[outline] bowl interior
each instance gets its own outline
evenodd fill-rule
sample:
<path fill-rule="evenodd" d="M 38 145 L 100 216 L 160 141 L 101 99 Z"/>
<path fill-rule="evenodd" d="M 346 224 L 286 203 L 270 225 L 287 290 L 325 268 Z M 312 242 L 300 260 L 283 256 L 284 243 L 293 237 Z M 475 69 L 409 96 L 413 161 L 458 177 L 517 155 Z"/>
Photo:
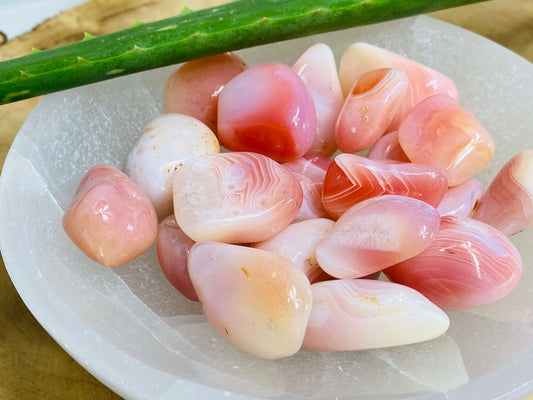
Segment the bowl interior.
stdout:
<path fill-rule="evenodd" d="M 16 138 L 4 166 L 0 184 L 0 244 L 6 267 L 19 293 L 39 321 L 63 347 L 100 380 L 127 399 L 228 398 L 397 399 L 469 399 L 492 398 L 532 388 L 533 378 L 528 372 L 533 361 L 533 231 L 520 234 L 512 238 L 524 260 L 523 279 L 513 293 L 498 303 L 468 311 L 449 313 L 452 325 L 446 335 L 428 342 L 401 347 L 368 351 L 332 353 L 302 351 L 292 357 L 275 361 L 262 360 L 242 352 L 223 340 L 207 323 L 198 304 L 187 301 L 164 278 L 158 266 L 154 249 L 125 266 L 109 270 L 90 261 L 72 244 L 62 230 L 61 219 L 83 174 L 96 163 L 107 163 L 121 168 L 132 144 L 148 122 L 165 110 L 162 98 L 164 82 L 175 66 L 116 79 L 46 96 L 33 111 Z M 504 48 L 462 29 L 423 16 L 264 46 L 238 52 L 249 65 L 267 61 L 279 61 L 291 65 L 309 45 L 320 42 L 330 44 L 338 59 L 350 42 L 365 41 L 403 54 L 449 75 L 459 87 L 460 103 L 474 114 L 492 134 L 496 143 L 495 157 L 478 177 L 486 185 L 509 158 L 525 148 L 533 148 L 531 92 L 533 85 L 533 65 Z"/>

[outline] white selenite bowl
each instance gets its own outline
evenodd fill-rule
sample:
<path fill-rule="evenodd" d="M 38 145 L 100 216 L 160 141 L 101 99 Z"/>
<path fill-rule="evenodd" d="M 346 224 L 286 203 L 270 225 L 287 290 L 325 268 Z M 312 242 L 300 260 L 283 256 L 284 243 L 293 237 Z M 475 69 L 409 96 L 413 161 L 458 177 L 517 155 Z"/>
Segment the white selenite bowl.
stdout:
<path fill-rule="evenodd" d="M 9 275 L 29 309 L 60 345 L 97 378 L 126 399 L 361 399 L 485 400 L 518 398 L 533 387 L 533 231 L 514 236 L 513 241 L 523 256 L 524 271 L 522 280 L 513 293 L 495 304 L 463 312 L 450 312 L 451 326 L 446 335 L 425 343 L 393 348 L 352 352 L 319 352 L 301 351 L 288 359 L 265 361 L 240 351 L 217 334 L 208 324 L 198 304 L 187 301 L 166 281 L 158 265 L 154 249 L 129 264 L 111 270 L 89 260 L 66 236 L 60 222 L 84 173 L 96 163 L 107 163 L 121 169 L 131 146 L 149 121 L 164 111 L 163 84 L 175 66 L 115 79 L 46 96 L 37 106 L 18 133 L 5 163 L 0 181 L 0 247 Z M 338 59 L 350 42 L 365 41 L 408 56 L 450 76 L 458 86 L 461 104 L 477 116 L 497 142 L 495 156 L 478 177 L 486 186 L 502 165 L 517 152 L 533 147 L 533 65 L 512 52 L 468 31 L 425 17 L 417 17 L 279 43 L 238 52 L 249 65 L 273 60 L 291 64 L 312 44 L 323 41 L 332 47 Z"/>

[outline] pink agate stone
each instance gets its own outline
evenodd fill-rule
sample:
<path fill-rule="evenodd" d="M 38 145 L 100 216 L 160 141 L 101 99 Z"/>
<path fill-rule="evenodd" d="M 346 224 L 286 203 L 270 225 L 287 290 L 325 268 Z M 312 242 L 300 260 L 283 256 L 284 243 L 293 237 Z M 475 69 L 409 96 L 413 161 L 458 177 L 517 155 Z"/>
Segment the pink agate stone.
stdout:
<path fill-rule="evenodd" d="M 395 117 L 400 107 L 408 85 L 407 75 L 402 71 L 397 69 L 385 68 L 366 72 L 360 75 L 348 94 L 338 117 L 335 129 L 335 139 L 340 150 L 348 153 L 360 151 L 374 144 L 386 131 Z"/>
<path fill-rule="evenodd" d="M 187 236 L 196 241 L 217 241 L 229 243 L 247 243 L 265 240 L 273 236 L 282 230 L 295 218 L 302 204 L 303 193 L 299 183 L 288 170 L 269 158 L 261 154 L 244 152 L 234 152 L 200 156 L 190 159 L 174 175 L 174 214 L 178 223 Z"/>
<path fill-rule="evenodd" d="M 371 160 L 367 158 L 351 154 L 339 154 L 330 165 L 326 174 L 323 189 L 323 203 L 326 209 L 332 217 L 337 218 L 356 203 L 372 197 L 390 194 L 401 195 L 422 200 L 435 207 L 439 204 L 447 189 L 447 182 L 443 173 L 439 170 L 429 166 L 420 164 L 389 162 L 381 160 Z"/>
<path fill-rule="evenodd" d="M 418 291 L 444 310 L 464 310 L 493 302 L 507 295 L 518 283 L 522 270 L 522 262 L 518 251 L 504 234 L 488 224 L 465 217 L 446 216 L 442 218 L 440 228 L 430 246 L 422 252 L 412 258 L 386 269 L 384 273 L 391 281 L 406 285 Z"/>
<path fill-rule="evenodd" d="M 218 136 L 222 145 L 231 151 L 249 151 L 266 155 L 279 162 L 290 161 L 303 156 L 311 148 L 316 128 L 316 114 L 313 100 L 302 80 L 290 67 L 277 63 L 265 63 L 253 67 L 243 72 L 226 84 L 219 96 L 218 111 Z"/>
<path fill-rule="evenodd" d="M 315 218 L 329 218 L 329 214 L 325 209 L 322 202 L 322 194 L 323 184 L 327 170 L 331 162 L 329 159 L 319 156 L 307 156 L 282 164 L 282 166 L 289 170 L 298 181 L 302 187 L 303 195 L 302 205 L 295 218 L 295 222 Z"/>
<path fill-rule="evenodd" d="M 495 227 L 508 236 L 533 228 L 533 150 L 527 150 L 517 154 L 508 161 L 502 168 L 487 189 L 473 215 L 474 219 L 487 223 Z"/>
<path fill-rule="evenodd" d="M 468 111 L 459 106 L 455 100 L 446 95 L 433 95 L 415 106 L 402 123 L 398 132 L 398 138 L 401 146 L 407 156 L 412 162 L 426 164 L 442 170 L 446 175 L 449 186 L 457 186 L 469 180 L 481 170 L 491 159 L 494 151 L 494 143 L 491 136 L 477 119 Z"/>
<path fill-rule="evenodd" d="M 448 189 L 445 194 L 442 200 L 438 205 L 437 210 L 441 216 L 451 215 L 456 216 L 462 216 L 466 217 L 469 216 L 477 205 L 483 193 L 483 187 L 480 181 L 475 179 L 471 179 L 460 185 Z"/>
<path fill-rule="evenodd" d="M 183 64 L 171 74 L 166 83 L 165 90 L 165 102 L 169 113 L 177 113 L 189 115 L 203 122 L 214 132 L 216 132 L 217 124 L 218 96 L 225 84 L 247 68 L 243 60 L 233 53 L 225 53 L 187 62 Z"/>
<path fill-rule="evenodd" d="M 149 199 L 135 183 L 130 178 L 120 171 L 108 165 L 100 164 L 90 169 L 82 179 L 71 204 L 65 213 L 62 220 L 63 228 L 72 241 L 90 258 L 100 264 L 111 267 L 120 266 L 136 258 L 148 250 L 156 238 L 158 227 L 158 222 L 155 210 Z"/>
<path fill-rule="evenodd" d="M 377 160 L 386 160 L 402 162 L 410 162 L 409 158 L 405 154 L 399 143 L 398 138 L 398 131 L 394 131 L 384 135 L 372 146 L 367 155 L 367 158 Z"/>
<path fill-rule="evenodd" d="M 311 283 L 323 277 L 324 272 L 317 263 L 315 252 L 318 243 L 323 239 L 330 228 L 334 225 L 334 221 L 324 218 L 317 218 L 298 222 L 290 225 L 275 236 L 267 240 L 252 245 L 252 247 L 269 251 L 283 256 L 290 260 L 305 273 Z"/>
<path fill-rule="evenodd" d="M 344 279 L 321 282 L 311 285 L 313 304 L 303 344 L 303 349 L 325 351 L 341 351 L 371 349 L 410 344 L 430 340 L 443 334 L 449 328 L 449 318 L 445 313 L 418 292 L 408 287 L 385 281 L 358 279 Z"/>
<path fill-rule="evenodd" d="M 445 94 L 457 100 L 458 96 L 457 88 L 451 79 L 439 72 L 398 54 L 366 43 L 354 43 L 348 47 L 341 57 L 339 69 L 339 74 L 342 90 L 346 97 L 355 81 L 364 73 L 373 70 L 383 68 L 394 68 L 404 71 L 407 75 L 409 84 L 397 117 L 388 130 L 396 130 L 401 122 L 414 106 L 426 98 L 435 94 Z"/>
<path fill-rule="evenodd" d="M 290 356 L 298 351 L 302 344 L 311 308 L 311 293 L 310 284 L 304 273 L 285 257 L 266 251 L 242 246 L 210 242 L 201 242 L 194 245 L 190 251 L 188 262 L 189 273 L 207 319 L 218 332 L 232 343 L 247 352 L 265 359 L 273 359 Z"/>
<path fill-rule="evenodd" d="M 338 76 L 336 62 L 331 48 L 325 44 L 320 43 L 312 46 L 304 52 L 292 67 L 305 84 L 310 93 L 314 103 L 316 112 L 316 131 L 312 145 L 306 155 L 313 156 L 317 155 L 325 157 L 330 157 L 337 150 L 337 146 L 335 142 L 334 132 L 336 120 L 343 103 L 343 97 Z"/>
<path fill-rule="evenodd" d="M 190 248 L 196 243 L 186 235 L 180 228 L 175 219 L 174 215 L 170 215 L 160 223 L 157 238 L 157 257 L 162 271 L 167 279 L 179 292 L 190 300 L 195 301 L 199 301 L 190 278 L 187 265 L 187 258 Z"/>
<path fill-rule="evenodd" d="M 436 210 L 425 202 L 405 196 L 387 195 L 368 199 L 355 205 L 343 214 L 318 245 L 316 249 L 316 258 L 321 268 L 331 276 L 342 279 L 362 277 L 384 269 L 416 255 L 429 246 L 439 226 L 440 218 Z"/>

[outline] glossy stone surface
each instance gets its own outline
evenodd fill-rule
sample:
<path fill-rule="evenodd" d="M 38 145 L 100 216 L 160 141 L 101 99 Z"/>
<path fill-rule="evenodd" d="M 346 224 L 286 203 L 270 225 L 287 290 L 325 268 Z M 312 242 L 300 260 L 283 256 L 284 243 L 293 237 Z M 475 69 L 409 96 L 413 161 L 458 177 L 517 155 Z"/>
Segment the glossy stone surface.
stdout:
<path fill-rule="evenodd" d="M 480 203 L 473 216 L 474 219 L 490 224 L 509 236 L 533 228 L 533 150 L 529 149 L 521 152 L 512 157 L 500 170 L 481 199 Z"/>
<path fill-rule="evenodd" d="M 181 114 L 163 114 L 150 121 L 128 154 L 124 168 L 124 172 L 135 181 L 151 200 L 156 210 L 160 221 L 173 212 L 172 199 L 172 185 L 174 173 L 186 160 L 198 155 L 213 154 L 220 152 L 220 147 L 217 139 L 213 132 L 204 124 L 195 118 Z"/>
<path fill-rule="evenodd" d="M 339 67 L 339 73 L 342 90 L 346 96 L 353 84 L 362 73 L 381 68 L 395 68 L 404 71 L 407 75 L 409 84 L 397 118 L 390 126 L 390 130 L 395 130 L 414 106 L 426 98 L 435 94 L 445 94 L 457 100 L 458 96 L 458 91 L 454 82 L 442 73 L 392 51 L 366 43 L 357 42 L 351 45 L 343 52 Z"/>
<path fill-rule="evenodd" d="M 322 193 L 324 181 L 328 167 L 331 163 L 331 160 L 320 156 L 306 156 L 281 165 L 290 171 L 300 184 L 303 192 L 303 200 L 299 211 L 295 218 L 295 222 L 315 218 L 329 218 L 329 214 L 325 209 L 322 200 Z"/>
<path fill-rule="evenodd" d="M 448 189 L 443 198 L 437 207 L 437 210 L 442 217 L 447 215 L 468 217 L 478 205 L 483 193 L 483 186 L 481 182 L 476 179 L 471 179 L 460 185 Z"/>
<path fill-rule="evenodd" d="M 324 272 L 317 263 L 315 252 L 318 244 L 325 236 L 329 230 L 334 225 L 334 221 L 324 218 L 316 218 L 302 221 L 291 224 L 281 232 L 272 238 L 252 245 L 252 247 L 269 251 L 283 256 L 291 261 L 305 273 L 311 283 L 324 277 Z"/>
<path fill-rule="evenodd" d="M 234 53 L 225 53 L 187 62 L 182 64 L 168 77 L 165 87 L 165 101 L 168 113 L 179 113 L 189 115 L 203 122 L 215 133 L 217 126 L 218 96 L 226 83 L 247 68 L 245 62 Z"/>
<path fill-rule="evenodd" d="M 100 164 L 90 169 L 85 175 L 79 185 L 71 204 L 64 214 L 62 221 L 63 228 L 72 241 L 90 258 L 103 265 L 111 267 L 119 266 L 131 261 L 148 250 L 156 238 L 158 226 L 156 213 L 149 199 L 142 191 L 130 178 L 120 171 L 108 165 Z"/>
<path fill-rule="evenodd" d="M 292 355 L 300 349 L 311 309 L 312 302 L 310 284 L 304 273 L 285 257 L 263 250 L 234 245 L 210 242 L 200 242 L 193 246 L 189 255 L 189 273 L 207 319 L 219 333 L 233 344 L 250 353 L 262 358 L 273 359 Z"/>
<path fill-rule="evenodd" d="M 420 164 L 392 162 L 385 160 L 373 160 L 356 155 L 344 153 L 337 156 L 329 167 L 324 181 L 323 192 L 323 205 L 332 217 L 337 218 L 355 204 L 369 198 L 389 194 L 400 195 L 414 198 L 424 201 L 433 206 L 438 206 L 447 189 L 447 182 L 443 173 L 438 169 L 425 165 Z"/>
<path fill-rule="evenodd" d="M 312 285 L 313 303 L 303 346 L 306 349 L 325 351 L 340 351 L 370 349 L 410 344 L 432 339 L 441 335 L 448 329 L 449 319 L 447 315 L 418 292 L 405 286 L 384 281 L 361 279 L 344 279 L 321 282 Z"/>
<path fill-rule="evenodd" d="M 247 243 L 265 240 L 275 235 L 287 226 L 296 216 L 301 206 L 303 196 L 301 186 L 289 171 L 271 159 L 260 154 L 244 152 L 236 152 L 201 156 L 195 157 L 184 164 L 174 175 L 174 212 L 176 220 L 184 232 L 195 241 L 219 241 L 229 243 Z"/>
<path fill-rule="evenodd" d="M 395 195 L 385 195 L 368 199 L 353 206 L 340 217 L 316 248 L 316 258 L 322 269 L 330 275 L 337 278 L 356 278 L 365 276 L 384 269 L 416 255 L 430 245 L 439 227 L 440 218 L 436 210 L 425 202 L 408 197 Z"/>
<path fill-rule="evenodd" d="M 227 83 L 219 96 L 217 134 L 222 145 L 230 150 L 255 152 L 266 155 L 279 162 L 291 161 L 302 156 L 309 151 L 314 139 L 316 127 L 316 112 L 312 97 L 300 77 L 288 66 L 278 63 L 265 63 L 249 68 Z"/>
<path fill-rule="evenodd" d="M 398 139 L 402 148 L 407 156 L 412 162 L 426 164 L 442 170 L 446 175 L 449 186 L 457 186 L 474 177 L 492 158 L 494 151 L 494 142 L 490 134 L 472 113 L 463 108 L 453 99 L 446 95 L 441 94 L 432 96 L 416 105 L 401 124 L 398 133 Z"/>
<path fill-rule="evenodd" d="M 398 131 L 394 131 L 388 133 L 383 136 L 372 146 L 367 154 L 367 158 L 371 159 L 380 160 L 388 160 L 402 162 L 410 162 L 409 158 L 405 154 L 399 143 L 398 138 Z"/>
<path fill-rule="evenodd" d="M 414 288 L 444 310 L 464 310 L 491 303 L 507 295 L 517 284 L 522 273 L 522 261 L 520 255 L 514 246 L 505 235 L 488 224 L 465 217 L 446 216 L 442 218 L 439 230 L 428 248 L 416 256 L 385 270 L 385 275 L 392 281 Z"/>
<path fill-rule="evenodd" d="M 193 301 L 199 301 L 196 294 L 190 278 L 187 266 L 187 258 L 190 248 L 196 243 L 191 239 L 182 231 L 177 223 L 173 214 L 167 217 L 160 223 L 157 238 L 157 257 L 162 271 L 170 283 L 184 296 Z"/>
<path fill-rule="evenodd" d="M 347 96 L 338 117 L 335 129 L 335 138 L 337 145 L 342 152 L 352 153 L 363 150 L 374 144 L 387 130 L 398 113 L 408 86 L 408 81 L 406 73 L 399 69 L 383 68 L 366 72 L 359 76 Z"/>
<path fill-rule="evenodd" d="M 336 120 L 343 103 L 343 97 L 338 76 L 337 67 L 333 52 L 329 46 L 322 43 L 318 43 L 307 49 L 298 59 L 292 67 L 305 84 L 309 91 L 313 100 L 316 112 L 316 130 L 312 145 L 307 154 L 309 156 L 317 156 L 330 157 L 337 149 L 334 134 Z"/>

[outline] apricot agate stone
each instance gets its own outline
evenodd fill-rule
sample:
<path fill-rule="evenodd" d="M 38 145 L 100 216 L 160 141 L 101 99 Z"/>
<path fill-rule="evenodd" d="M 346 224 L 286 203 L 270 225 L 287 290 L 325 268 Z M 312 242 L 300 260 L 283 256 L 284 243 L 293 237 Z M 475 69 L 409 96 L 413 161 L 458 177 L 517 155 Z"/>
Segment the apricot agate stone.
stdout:
<path fill-rule="evenodd" d="M 119 266 L 131 261 L 145 252 L 153 243 L 156 238 L 158 227 L 157 215 L 153 206 L 149 199 L 137 185 L 125 174 L 109 165 L 99 164 L 90 169 L 85 175 L 81 181 L 71 204 L 65 213 L 62 220 L 63 228 L 72 241 L 90 258 L 100 264 L 111 267 Z"/>
<path fill-rule="evenodd" d="M 302 344 L 311 308 L 311 293 L 310 284 L 304 273 L 285 257 L 263 250 L 234 245 L 210 242 L 199 242 L 192 247 L 188 260 L 188 266 L 191 279 L 207 319 L 221 335 L 243 350 L 262 358 L 273 359 L 290 356 L 298 351 Z"/>

